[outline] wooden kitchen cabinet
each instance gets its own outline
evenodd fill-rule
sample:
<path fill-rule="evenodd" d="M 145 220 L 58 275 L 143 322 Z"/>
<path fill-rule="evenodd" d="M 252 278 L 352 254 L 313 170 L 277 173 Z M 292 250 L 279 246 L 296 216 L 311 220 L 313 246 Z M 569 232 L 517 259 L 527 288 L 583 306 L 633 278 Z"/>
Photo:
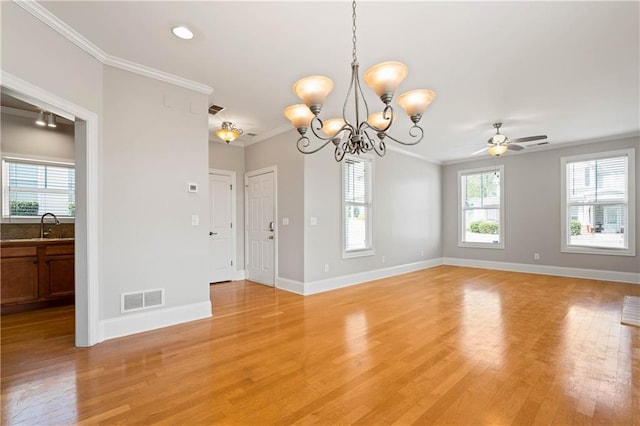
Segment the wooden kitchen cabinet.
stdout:
<path fill-rule="evenodd" d="M 75 282 L 74 243 L 72 239 L 39 239 L 35 240 L 21 240 L 3 241 L 0 250 L 0 255 L 2 264 L 0 273 L 1 283 L 0 301 L 3 314 L 8 313 L 44 307 L 73 303 Z"/>

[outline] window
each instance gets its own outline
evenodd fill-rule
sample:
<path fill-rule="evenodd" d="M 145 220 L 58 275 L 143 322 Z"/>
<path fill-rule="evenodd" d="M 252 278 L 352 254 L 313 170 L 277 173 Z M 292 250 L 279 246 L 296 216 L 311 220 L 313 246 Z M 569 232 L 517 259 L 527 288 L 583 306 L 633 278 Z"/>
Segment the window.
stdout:
<path fill-rule="evenodd" d="M 38 161 L 10 158 L 4 158 L 2 162 L 3 184 L 3 198 L 2 213 L 4 218 L 22 218 L 37 217 L 49 211 L 59 217 L 75 217 L 75 172 L 73 164 Z"/>
<path fill-rule="evenodd" d="M 600 153 L 561 158 L 562 170 L 564 176 L 562 188 L 562 251 L 568 252 L 621 255 L 635 255 L 635 227 L 634 218 L 635 196 L 634 149 Z"/>
<path fill-rule="evenodd" d="M 503 165 L 496 167 L 458 171 L 459 185 L 459 247 L 468 247 L 504 248 L 503 222 L 503 190 L 502 185 Z"/>
<path fill-rule="evenodd" d="M 342 168 L 343 182 L 343 257 L 351 257 L 369 255 L 373 254 L 372 229 L 372 165 L 372 160 L 365 157 L 345 157 Z"/>

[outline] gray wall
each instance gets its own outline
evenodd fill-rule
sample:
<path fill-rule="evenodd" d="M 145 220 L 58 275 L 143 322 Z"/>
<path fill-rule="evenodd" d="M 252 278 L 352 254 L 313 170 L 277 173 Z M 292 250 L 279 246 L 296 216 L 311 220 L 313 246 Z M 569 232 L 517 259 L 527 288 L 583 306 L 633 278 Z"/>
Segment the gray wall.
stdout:
<path fill-rule="evenodd" d="M 284 278 L 303 282 L 304 276 L 304 225 L 303 221 L 304 213 L 304 163 L 303 154 L 299 153 L 295 147 L 295 140 L 299 137 L 295 129 L 264 141 L 251 145 L 245 149 L 245 168 L 248 172 L 271 166 L 277 166 L 278 176 L 278 226 L 277 230 L 278 246 L 278 276 Z M 283 216 L 289 218 L 289 225 L 283 226 L 282 221 Z"/>
<path fill-rule="evenodd" d="M 373 203 L 373 235 L 375 255 L 342 259 L 342 221 L 341 163 L 336 163 L 329 147 L 319 153 L 305 157 L 305 282 L 314 281 L 441 257 L 440 176 L 440 166 L 435 164 L 390 151 L 382 159 L 374 157 Z M 310 217 L 317 217 L 317 225 L 310 225 Z M 325 264 L 329 264 L 329 271 L 325 273 Z M 384 255 L 385 263 L 381 262 Z"/>
<path fill-rule="evenodd" d="M 561 253 L 561 225 L 560 220 L 561 204 L 561 157 L 634 147 L 639 148 L 639 138 L 587 144 L 515 155 L 507 155 L 498 159 L 498 164 L 504 164 L 505 216 L 505 250 L 457 247 L 458 235 L 457 171 L 495 165 L 494 159 L 486 159 L 443 166 L 442 194 L 443 228 L 443 257 L 481 260 L 605 270 L 623 272 L 640 272 L 640 264 L 638 260 L 640 235 L 640 192 L 640 185 L 636 185 L 636 257 L 566 253 Z M 636 151 L 636 182 L 640 174 L 640 153 Z M 540 253 L 540 261 L 533 261 L 534 252 Z"/>
<path fill-rule="evenodd" d="M 103 228 L 101 309 L 102 320 L 120 316 L 120 293 L 165 287 L 165 308 L 209 301 L 208 270 L 208 240 L 207 227 L 209 211 L 208 192 L 188 193 L 187 184 L 193 182 L 204 188 L 208 188 L 208 149 L 207 96 L 179 87 L 110 67 L 104 67 L 104 124 L 102 154 L 102 203 L 101 216 Z M 191 215 L 199 215 L 200 226 L 191 226 Z"/>
<path fill-rule="evenodd" d="M 244 234 L 245 230 L 244 207 L 244 181 L 245 165 L 244 161 L 245 151 L 243 147 L 225 144 L 214 141 L 209 141 L 209 166 L 210 168 L 236 172 L 236 182 L 233 184 L 236 189 L 236 216 L 234 226 L 236 230 L 236 270 L 241 271 L 245 269 L 244 252 L 244 247 L 245 241 Z"/>
<path fill-rule="evenodd" d="M 74 161 L 74 141 L 73 126 L 58 123 L 56 128 L 43 127 L 35 125 L 35 118 L 24 117 L 3 112 L 0 117 L 1 123 L 1 149 L 3 155 L 8 154 L 40 159 L 67 161 Z"/>

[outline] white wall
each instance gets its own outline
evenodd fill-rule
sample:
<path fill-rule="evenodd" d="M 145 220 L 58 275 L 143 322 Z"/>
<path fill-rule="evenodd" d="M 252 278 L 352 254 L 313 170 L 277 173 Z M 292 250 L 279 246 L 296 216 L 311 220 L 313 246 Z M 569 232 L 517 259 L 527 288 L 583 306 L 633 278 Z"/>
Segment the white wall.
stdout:
<path fill-rule="evenodd" d="M 209 168 L 236 172 L 236 182 L 233 184 L 236 189 L 236 216 L 234 226 L 236 233 L 236 259 L 235 271 L 244 271 L 244 247 L 245 241 L 244 234 L 245 230 L 244 207 L 244 180 L 245 166 L 244 159 L 245 153 L 243 147 L 221 143 L 214 141 L 209 141 Z"/>
<path fill-rule="evenodd" d="M 187 193 L 187 183 L 198 183 L 200 188 L 208 188 L 208 151 L 207 96 L 179 87 L 110 67 L 104 67 L 104 124 L 102 154 L 103 188 L 101 219 L 103 225 L 101 319 L 120 318 L 120 294 L 158 288 L 165 288 L 166 309 L 209 302 L 208 269 L 208 191 L 202 190 L 197 193 Z M 200 226 L 191 226 L 192 215 L 199 215 Z"/>
<path fill-rule="evenodd" d="M 279 277 L 302 282 L 304 278 L 304 225 L 303 221 L 304 211 L 304 163 L 303 154 L 299 153 L 295 147 L 295 141 L 298 137 L 295 129 L 255 144 L 251 145 L 245 149 L 245 167 L 247 172 L 271 166 L 277 166 L 278 178 L 278 223 L 277 227 L 278 249 L 278 273 Z M 282 221 L 283 216 L 289 218 L 289 225 L 283 226 Z"/>
<path fill-rule="evenodd" d="M 505 215 L 505 250 L 457 247 L 458 229 L 457 171 L 461 170 L 494 165 L 496 161 L 488 158 L 443 166 L 442 197 L 443 225 L 443 256 L 453 258 L 589 269 L 635 273 L 640 272 L 638 257 L 567 253 L 561 252 L 561 225 L 560 221 L 561 203 L 560 185 L 562 177 L 560 160 L 562 156 L 585 154 L 632 147 L 639 148 L 639 138 L 586 144 L 563 148 L 500 157 L 496 163 L 504 165 Z M 640 240 L 640 185 L 636 185 L 636 254 L 640 253 L 640 249 L 637 245 Z M 640 175 L 640 153 L 636 151 L 636 183 Z M 533 252 L 541 253 L 541 261 L 534 261 Z"/>
<path fill-rule="evenodd" d="M 440 166 L 435 164 L 390 151 L 382 158 L 374 157 L 373 202 L 373 235 L 375 255 L 354 258 L 342 259 L 342 220 L 341 163 L 335 162 L 331 148 L 305 157 L 305 283 L 412 263 L 441 257 L 440 178 Z M 310 225 L 310 217 L 317 217 L 317 226 Z M 329 265 L 329 271 L 325 273 L 325 264 Z"/>

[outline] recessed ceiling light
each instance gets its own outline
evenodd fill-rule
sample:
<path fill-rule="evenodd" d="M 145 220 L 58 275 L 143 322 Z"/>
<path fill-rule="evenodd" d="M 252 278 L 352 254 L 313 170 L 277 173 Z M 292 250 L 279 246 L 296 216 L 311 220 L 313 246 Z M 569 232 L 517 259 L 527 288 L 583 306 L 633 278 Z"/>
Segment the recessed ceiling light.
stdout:
<path fill-rule="evenodd" d="M 182 39 L 189 40 L 193 38 L 194 36 L 193 32 L 186 27 L 184 26 L 177 26 L 173 28 L 172 29 L 172 33 L 176 36 Z"/>

